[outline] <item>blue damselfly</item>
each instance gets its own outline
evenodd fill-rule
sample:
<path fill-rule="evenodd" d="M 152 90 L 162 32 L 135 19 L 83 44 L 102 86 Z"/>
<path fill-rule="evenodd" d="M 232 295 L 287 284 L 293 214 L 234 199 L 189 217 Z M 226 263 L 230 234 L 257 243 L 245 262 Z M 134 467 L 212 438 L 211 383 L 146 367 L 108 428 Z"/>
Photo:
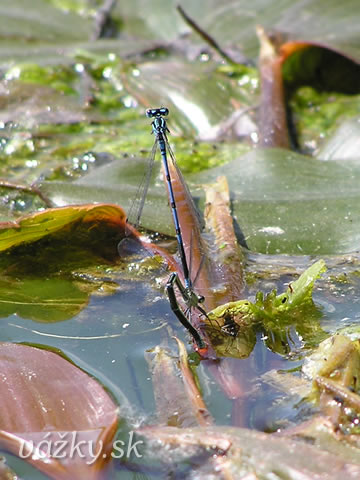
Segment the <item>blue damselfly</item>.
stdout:
<path fill-rule="evenodd" d="M 191 309 L 196 309 L 203 315 L 207 316 L 206 312 L 201 306 L 205 299 L 203 296 L 196 293 L 191 279 L 183 241 L 181 229 L 177 211 L 175 197 L 168 162 L 168 154 L 175 168 L 177 169 L 176 160 L 168 142 L 167 136 L 168 130 L 166 121 L 164 117 L 168 115 L 169 110 L 165 107 L 156 109 L 149 109 L 146 113 L 147 117 L 154 119 L 152 123 L 152 132 L 156 138 L 152 152 L 152 157 L 154 157 L 156 152 L 156 146 L 158 145 L 162 159 L 172 213 L 176 236 L 185 285 L 183 285 L 179 276 L 176 272 L 171 274 L 166 286 L 166 290 L 170 303 L 171 309 L 185 328 L 190 332 L 199 348 L 204 348 L 204 342 L 200 335 L 191 323 Z M 187 308 L 185 314 L 178 303 L 175 292 L 175 286 L 177 287 Z M 153 160 L 149 163 L 153 164 Z"/>
<path fill-rule="evenodd" d="M 142 213 L 152 174 L 157 148 L 159 146 L 163 164 L 167 185 L 170 203 L 183 275 L 185 285 L 184 286 L 177 272 L 173 272 L 170 276 L 166 285 L 166 290 L 172 310 L 183 326 L 187 329 L 194 339 L 199 349 L 203 349 L 205 345 L 200 335 L 191 322 L 191 313 L 192 309 L 196 309 L 201 314 L 207 316 L 206 312 L 201 305 L 205 299 L 202 295 L 198 295 L 194 289 L 194 284 L 201 268 L 201 263 L 195 279 L 193 283 L 190 276 L 191 262 L 191 256 L 190 258 L 190 269 L 186 256 L 184 244 L 177 210 L 176 203 L 168 161 L 168 155 L 180 178 L 182 178 L 180 171 L 178 169 L 174 155 L 170 147 L 167 137 L 168 130 L 165 118 L 169 112 L 167 108 L 162 107 L 157 109 L 149 109 L 146 113 L 147 117 L 153 118 L 152 127 L 152 132 L 156 138 L 150 156 L 147 169 L 139 186 L 136 197 L 131 207 L 128 215 L 127 224 L 131 223 L 136 230 L 139 226 Z M 121 256 L 134 250 L 134 244 L 131 238 L 132 233 L 128 227 L 129 232 L 125 234 L 126 236 L 119 244 L 118 248 Z M 181 295 L 186 306 L 185 313 L 184 313 L 177 300 L 175 289 L 176 286 Z M 190 255 L 191 255 L 191 244 L 190 246 Z"/>

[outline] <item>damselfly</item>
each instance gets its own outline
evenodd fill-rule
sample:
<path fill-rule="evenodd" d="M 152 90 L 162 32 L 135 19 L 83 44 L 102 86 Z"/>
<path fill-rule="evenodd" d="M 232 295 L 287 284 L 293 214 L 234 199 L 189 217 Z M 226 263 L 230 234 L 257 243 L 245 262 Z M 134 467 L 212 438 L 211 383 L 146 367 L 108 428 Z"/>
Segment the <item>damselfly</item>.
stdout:
<path fill-rule="evenodd" d="M 196 309 L 203 315 L 207 316 L 206 312 L 201 306 L 205 299 L 203 296 L 196 293 L 191 279 L 183 241 L 182 235 L 170 173 L 167 153 L 177 170 L 175 158 L 167 139 L 168 128 L 164 117 L 168 115 L 169 111 L 166 107 L 157 109 L 149 109 L 146 113 L 147 117 L 154 119 L 152 123 L 152 132 L 156 137 L 151 156 L 155 156 L 157 145 L 159 146 L 161 155 L 167 184 L 170 203 L 175 228 L 176 236 L 185 285 L 183 285 L 179 276 L 176 272 L 172 273 L 166 285 L 166 290 L 170 303 L 171 309 L 185 328 L 190 332 L 199 348 L 205 348 L 204 342 L 198 332 L 191 323 L 191 313 L 192 309 Z M 175 286 L 177 287 L 187 308 L 184 313 L 177 301 L 175 290 Z M 150 162 L 153 163 L 153 157 Z"/>

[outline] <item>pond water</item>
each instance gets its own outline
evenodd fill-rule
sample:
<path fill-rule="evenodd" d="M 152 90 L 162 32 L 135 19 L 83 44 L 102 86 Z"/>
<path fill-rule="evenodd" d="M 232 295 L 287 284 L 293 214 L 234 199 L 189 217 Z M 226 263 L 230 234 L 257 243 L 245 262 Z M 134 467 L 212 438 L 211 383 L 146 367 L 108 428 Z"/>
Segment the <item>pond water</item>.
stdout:
<path fill-rule="evenodd" d="M 152 377 L 145 355 L 147 351 L 157 345 L 167 346 L 175 357 L 178 350 L 170 335 L 175 335 L 185 341 L 191 354 L 192 348 L 186 333 L 173 314 L 161 286 L 156 286 L 157 275 L 164 277 L 163 269 L 155 273 L 139 268 L 140 274 L 136 275 L 136 264 L 121 262 L 116 266 L 108 268 L 102 282 L 118 283 L 112 294 L 92 294 L 85 308 L 71 318 L 53 323 L 28 319 L 25 307 L 20 314 L 13 314 L 3 318 L 3 341 L 30 344 L 58 350 L 70 360 L 101 383 L 120 406 L 120 413 L 126 422 L 119 426 L 119 437 L 135 424 L 156 424 Z M 217 366 L 241 388 L 242 394 L 230 399 L 212 373 L 211 360 L 198 362 L 198 358 L 191 356 L 201 387 L 204 400 L 217 425 L 238 425 L 265 431 L 272 431 L 305 420 L 313 411 L 313 407 L 292 393 L 287 376 L 281 381 L 281 373 L 300 369 L 304 355 L 312 350 L 320 339 L 344 327 L 357 324 L 360 315 L 358 311 L 360 278 L 358 255 L 326 258 L 328 272 L 316 283 L 313 296 L 316 308 L 311 313 L 312 318 L 298 318 L 284 327 L 282 336 L 256 325 L 256 343 L 248 358 L 223 357 Z M 281 293 L 289 283 L 317 259 L 308 257 L 249 254 L 247 258 L 247 298 L 252 299 L 258 290 L 268 292 L 275 288 Z M 41 478 L 40 474 L 28 466 L 6 454 L 9 464 L 14 466 L 19 474 L 25 469 L 27 478 Z M 126 465 L 116 465 L 109 478 L 133 478 L 134 473 L 126 471 Z M 310 324 L 318 325 L 313 336 L 304 328 Z M 29 305 L 29 318 L 33 314 Z"/>

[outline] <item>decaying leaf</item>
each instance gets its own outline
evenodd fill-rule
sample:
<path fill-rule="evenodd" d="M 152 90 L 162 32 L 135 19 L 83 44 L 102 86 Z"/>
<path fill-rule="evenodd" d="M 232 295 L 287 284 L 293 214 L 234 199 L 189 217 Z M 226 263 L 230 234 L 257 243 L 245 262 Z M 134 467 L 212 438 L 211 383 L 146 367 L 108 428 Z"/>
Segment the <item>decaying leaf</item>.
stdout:
<path fill-rule="evenodd" d="M 240 298 L 243 292 L 244 286 L 244 255 L 235 235 L 233 224 L 233 220 L 230 210 L 230 196 L 229 189 L 226 177 L 222 176 L 217 179 L 216 183 L 203 186 L 206 194 L 204 216 L 207 231 L 211 239 L 213 247 L 213 263 L 217 262 L 213 273 L 214 281 L 214 289 L 216 292 L 216 303 L 235 300 Z"/>
<path fill-rule="evenodd" d="M 306 359 L 303 367 L 303 371 L 306 376 L 314 380 L 314 385 L 312 397 L 319 404 L 321 409 L 331 420 L 336 428 L 348 433 L 357 433 L 359 421 L 360 413 L 359 378 L 360 366 L 360 351 L 359 340 L 352 341 L 346 336 L 339 334 L 330 337 L 321 343 L 316 351 Z"/>
<path fill-rule="evenodd" d="M 180 357 L 180 366 L 178 358 L 172 358 L 169 352 L 160 347 L 156 347 L 146 356 L 151 369 L 157 413 L 157 417 L 160 423 L 167 425 L 183 427 L 194 426 L 203 426 L 211 424 L 211 418 L 196 384 L 187 364 L 187 354 L 182 342 L 176 339 L 179 345 Z"/>
<path fill-rule="evenodd" d="M 182 461 L 190 466 L 192 471 L 196 471 L 198 475 L 205 475 L 201 478 L 211 478 L 215 471 L 218 478 L 250 479 L 277 478 L 312 480 L 316 478 L 320 480 L 340 480 L 344 478 L 357 479 L 360 474 L 360 459 L 357 452 L 353 452 L 352 458 L 350 449 L 344 454 L 336 455 L 307 444 L 302 441 L 255 431 L 249 429 L 216 427 L 184 429 L 180 429 L 172 427 L 144 427 L 138 432 L 148 438 L 152 459 L 156 451 L 159 460 L 165 464 L 177 465 L 182 466 Z"/>

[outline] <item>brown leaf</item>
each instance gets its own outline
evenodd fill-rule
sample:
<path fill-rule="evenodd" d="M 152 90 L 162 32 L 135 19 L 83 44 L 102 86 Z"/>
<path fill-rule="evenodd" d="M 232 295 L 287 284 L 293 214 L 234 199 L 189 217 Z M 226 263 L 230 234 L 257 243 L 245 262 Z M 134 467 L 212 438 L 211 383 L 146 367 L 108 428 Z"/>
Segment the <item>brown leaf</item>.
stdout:
<path fill-rule="evenodd" d="M 189 401 L 195 414 L 199 426 L 209 426 L 213 424 L 213 420 L 209 412 L 198 387 L 195 381 L 194 376 L 190 369 L 188 361 L 188 356 L 184 344 L 179 339 L 175 337 L 176 342 L 177 340 L 179 351 L 180 367 L 181 371 L 186 394 Z"/>
<path fill-rule="evenodd" d="M 289 137 L 287 124 L 285 98 L 282 71 L 282 56 L 278 54 L 274 45 L 266 34 L 262 27 L 258 27 L 257 32 L 260 43 L 260 67 L 261 91 L 259 121 L 260 145 L 264 147 L 276 147 L 289 148 Z"/>
<path fill-rule="evenodd" d="M 196 470 L 199 477 L 206 472 L 216 472 L 217 478 L 234 478 L 238 479 L 261 478 L 285 478 L 291 480 L 299 479 L 306 480 L 327 480 L 358 479 L 360 474 L 360 464 L 355 454 L 351 460 L 343 454 L 336 455 L 307 444 L 302 441 L 242 428 L 226 427 L 216 427 L 179 429 L 172 427 L 145 427 L 138 432 L 149 439 L 153 447 L 151 451 L 153 459 L 155 452 L 164 463 L 171 462 L 177 464 L 180 459 L 191 465 Z M 250 473 L 256 477 L 249 476 Z"/>
<path fill-rule="evenodd" d="M 117 406 L 99 383 L 59 355 L 52 352 L 20 344 L 2 343 L 0 347 L 1 394 L 0 443 L 1 447 L 20 457 L 26 457 L 27 461 L 54 479 L 96 479 L 99 471 L 109 459 L 112 448 L 112 441 L 117 428 Z M 55 449 L 62 444 L 58 442 L 65 442 L 61 451 L 57 453 Z M 80 450 L 74 447 L 79 442 L 83 442 Z"/>
<path fill-rule="evenodd" d="M 230 200 L 229 189 L 226 177 L 223 176 L 218 178 L 216 183 L 204 186 L 206 194 L 206 206 L 204 216 L 205 218 L 207 231 L 212 235 L 213 241 L 213 254 L 219 267 L 215 270 L 218 277 L 217 283 L 223 287 L 218 289 L 216 299 L 218 304 L 239 300 L 243 291 L 244 286 L 243 269 L 244 256 L 236 238 L 233 226 L 233 221 L 230 210 Z"/>
<path fill-rule="evenodd" d="M 163 348 L 158 346 L 146 355 L 151 371 L 158 421 L 162 424 L 172 426 L 185 427 L 203 425 L 207 410 L 204 403 L 199 400 L 194 403 L 194 398 L 186 387 L 189 383 L 181 377 L 178 364 L 178 360 L 172 356 Z"/>

